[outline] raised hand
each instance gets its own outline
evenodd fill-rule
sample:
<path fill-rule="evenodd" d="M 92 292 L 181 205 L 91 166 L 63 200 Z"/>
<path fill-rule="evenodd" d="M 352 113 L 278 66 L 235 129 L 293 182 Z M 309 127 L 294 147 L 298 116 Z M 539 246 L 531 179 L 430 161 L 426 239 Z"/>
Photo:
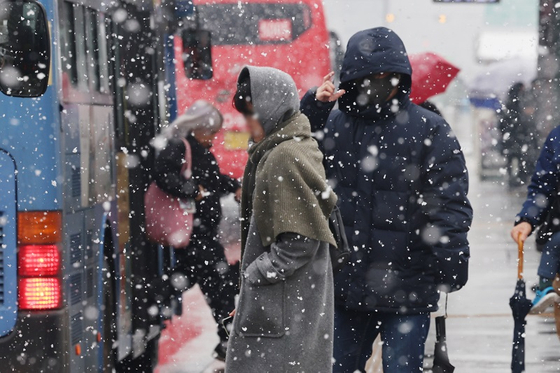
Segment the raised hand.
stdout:
<path fill-rule="evenodd" d="M 337 91 L 335 86 L 333 82 L 334 72 L 331 72 L 323 78 L 323 82 L 321 86 L 317 89 L 316 98 L 318 101 L 325 102 L 334 102 L 336 101 L 347 92 L 344 90 L 339 90 Z"/>

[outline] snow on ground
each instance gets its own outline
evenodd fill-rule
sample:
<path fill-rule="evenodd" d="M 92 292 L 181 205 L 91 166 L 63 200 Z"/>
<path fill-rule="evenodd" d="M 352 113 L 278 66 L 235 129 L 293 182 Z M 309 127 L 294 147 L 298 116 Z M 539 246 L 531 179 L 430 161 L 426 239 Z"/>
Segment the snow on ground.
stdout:
<path fill-rule="evenodd" d="M 160 340 L 159 363 L 156 373 L 201 373 L 205 367 L 212 362 L 212 351 L 219 341 L 216 332 L 216 325 L 209 308 L 199 287 L 196 286 L 184 293 L 183 313 L 182 317 L 174 317 L 171 323 L 163 333 Z"/>
<path fill-rule="evenodd" d="M 155 373 L 200 373 L 213 361 L 212 353 L 219 340 L 216 331 L 216 324 L 198 284 L 183 294 L 183 315 L 179 317 L 174 317 L 163 332 L 159 344 L 159 363 Z M 226 256 L 231 264 L 238 261 L 240 256 L 240 243 L 226 245 Z"/>

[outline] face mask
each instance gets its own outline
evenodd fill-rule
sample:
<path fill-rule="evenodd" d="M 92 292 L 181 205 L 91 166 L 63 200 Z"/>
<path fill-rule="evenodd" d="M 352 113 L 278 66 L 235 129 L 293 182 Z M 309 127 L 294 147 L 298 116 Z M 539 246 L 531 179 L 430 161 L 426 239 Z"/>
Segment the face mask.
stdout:
<path fill-rule="evenodd" d="M 380 107 L 385 103 L 396 86 L 398 86 L 399 80 L 394 74 L 392 74 L 380 79 L 366 78 L 360 83 L 356 87 L 358 91 L 357 102 L 359 106 L 371 106 Z"/>
<path fill-rule="evenodd" d="M 395 74 L 391 74 L 381 79 L 376 79 L 372 77 L 367 77 L 357 81 L 352 82 L 348 88 L 344 87 L 348 93 L 340 98 L 350 101 L 355 110 L 360 111 L 373 106 L 379 109 L 387 100 L 394 89 L 399 83 L 399 77 Z M 346 103 L 342 103 L 349 106 L 350 102 Z"/>

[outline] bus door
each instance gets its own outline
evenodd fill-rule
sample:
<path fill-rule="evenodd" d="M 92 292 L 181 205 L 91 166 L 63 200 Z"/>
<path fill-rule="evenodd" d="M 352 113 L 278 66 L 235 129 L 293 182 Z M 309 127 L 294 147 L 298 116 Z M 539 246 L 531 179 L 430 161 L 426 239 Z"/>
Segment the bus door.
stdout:
<path fill-rule="evenodd" d="M 157 281 L 159 272 L 158 263 L 158 248 L 146 240 L 144 226 L 144 194 L 151 180 L 151 173 L 154 157 L 149 144 L 161 119 L 158 100 L 158 54 L 153 44 L 154 34 L 150 27 L 150 13 L 124 3 L 122 8 L 113 11 L 113 34 L 112 41 L 115 102 L 115 138 L 117 151 L 116 155 L 118 250 L 119 265 L 118 270 L 122 279 L 122 285 L 128 289 L 126 299 L 121 299 L 118 307 L 130 307 L 133 326 L 133 356 L 143 353 L 145 341 L 159 333 L 159 314 L 149 312 L 151 306 L 156 304 L 155 297 L 158 290 L 150 286 Z"/>
<path fill-rule="evenodd" d="M 112 135 L 114 129 L 113 108 L 109 85 L 107 31 L 105 22 L 106 16 L 97 3 L 87 1 L 78 3 L 66 0 L 59 2 L 59 33 L 61 53 L 54 67 L 60 74 L 60 125 L 63 139 L 61 152 L 64 168 L 64 200 L 63 219 L 65 232 L 63 248 L 66 264 L 64 268 L 64 283 L 69 313 L 70 340 L 68 344 L 72 371 L 96 371 L 104 357 L 104 352 L 100 347 L 111 349 L 113 337 L 102 333 L 103 321 L 107 305 L 103 297 L 108 285 L 103 270 L 104 256 L 111 257 L 111 253 L 107 253 L 103 244 L 107 217 L 114 195 L 113 155 L 115 150 Z"/>

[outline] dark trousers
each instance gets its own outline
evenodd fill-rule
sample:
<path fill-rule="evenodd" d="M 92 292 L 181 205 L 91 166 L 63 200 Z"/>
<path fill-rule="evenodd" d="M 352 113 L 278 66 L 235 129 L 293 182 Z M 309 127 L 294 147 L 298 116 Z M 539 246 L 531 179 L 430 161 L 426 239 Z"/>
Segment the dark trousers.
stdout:
<path fill-rule="evenodd" d="M 553 280 L 560 271 L 560 232 L 556 232 L 552 236 L 543 247 L 542 254 L 540 262 L 538 269 L 538 276 Z"/>
<path fill-rule="evenodd" d="M 404 315 L 381 313 L 372 313 L 350 310 L 340 307 L 335 308 L 334 361 L 333 373 L 346 373 L 365 372 L 365 364 L 371 355 L 373 343 L 380 332 L 384 343 L 382 347 L 382 356 L 384 373 L 402 373 L 423 372 L 424 349 L 430 322 L 429 314 Z"/>
<path fill-rule="evenodd" d="M 224 318 L 228 317 L 230 312 L 235 309 L 235 296 L 237 292 L 237 286 L 239 279 L 239 264 L 230 266 L 227 261 L 224 248 L 219 241 L 218 237 L 210 235 L 199 235 L 192 236 L 190 245 L 186 248 L 174 250 L 177 263 L 175 271 L 185 275 L 188 281 L 188 288 L 198 284 L 205 297 L 208 304 L 212 310 L 213 316 L 217 323 L 218 333 L 222 342 L 228 341 L 227 333 L 223 330 L 221 322 Z"/>

